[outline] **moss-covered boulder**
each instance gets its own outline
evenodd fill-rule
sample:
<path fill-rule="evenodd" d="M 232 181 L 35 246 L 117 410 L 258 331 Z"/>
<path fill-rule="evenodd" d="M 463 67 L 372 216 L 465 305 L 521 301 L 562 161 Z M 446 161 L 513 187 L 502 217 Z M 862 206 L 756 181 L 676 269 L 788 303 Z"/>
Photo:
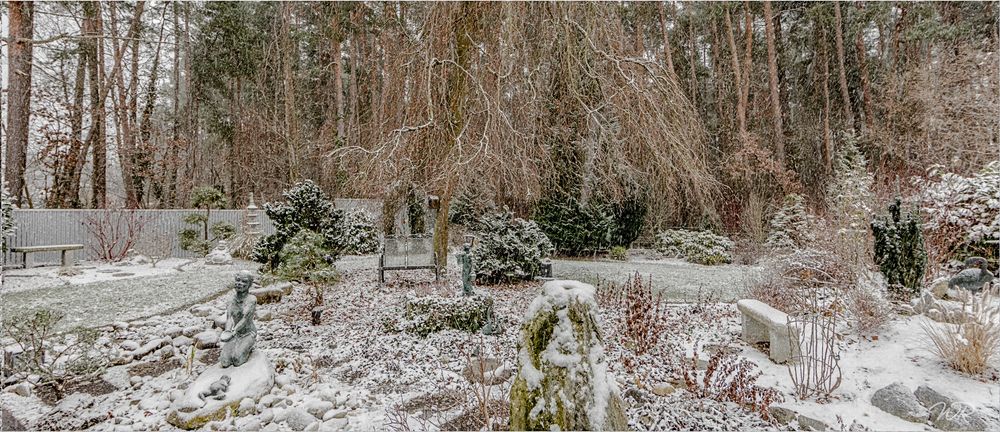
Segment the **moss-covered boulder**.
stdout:
<path fill-rule="evenodd" d="M 487 293 L 477 290 L 472 296 L 465 296 L 459 295 L 452 297 L 446 297 L 437 295 L 417 296 L 412 293 L 407 295 L 404 310 L 401 319 L 390 324 L 396 331 L 403 331 L 423 337 L 442 330 L 449 329 L 471 332 L 478 332 L 493 319 L 493 298 Z"/>
<path fill-rule="evenodd" d="M 510 430 L 620 430 L 628 429 L 623 403 L 613 378 L 607 371 L 604 346 L 597 320 L 597 304 L 594 297 L 594 286 L 574 281 L 551 281 L 542 286 L 542 295 L 534 299 L 528 310 L 521 328 L 518 357 L 518 372 L 510 394 L 511 404 Z"/>

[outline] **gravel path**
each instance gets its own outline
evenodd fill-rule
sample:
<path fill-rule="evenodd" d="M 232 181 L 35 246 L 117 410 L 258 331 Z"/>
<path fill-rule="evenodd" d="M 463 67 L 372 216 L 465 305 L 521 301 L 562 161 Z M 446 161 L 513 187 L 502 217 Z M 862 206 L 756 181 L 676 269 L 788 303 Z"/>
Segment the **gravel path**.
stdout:
<path fill-rule="evenodd" d="M 78 325 L 94 327 L 121 321 L 127 321 L 170 312 L 220 295 L 228 289 L 237 271 L 257 267 L 253 263 L 239 262 L 229 266 L 205 266 L 198 264 L 187 266 L 181 271 L 144 277 L 57 286 L 3 293 L 0 304 L 3 316 L 7 317 L 37 308 L 49 308 L 63 311 L 67 314 L 60 327 L 66 328 Z"/>

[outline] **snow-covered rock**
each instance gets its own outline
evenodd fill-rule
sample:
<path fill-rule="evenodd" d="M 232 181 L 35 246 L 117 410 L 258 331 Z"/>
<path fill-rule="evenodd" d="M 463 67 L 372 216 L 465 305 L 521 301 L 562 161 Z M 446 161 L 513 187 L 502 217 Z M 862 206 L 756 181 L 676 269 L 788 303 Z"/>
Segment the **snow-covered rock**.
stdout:
<path fill-rule="evenodd" d="M 888 413 L 905 420 L 917 423 L 923 423 L 927 421 L 930 415 L 927 409 L 920 403 L 915 395 L 902 383 L 897 382 L 878 390 L 872 395 L 871 400 L 872 405 Z"/>
<path fill-rule="evenodd" d="M 542 286 L 542 295 L 535 298 L 529 307 L 521 328 L 518 357 L 518 373 L 510 392 L 511 406 L 511 430 L 624 430 L 629 427 L 614 378 L 608 374 L 603 342 L 596 316 L 597 307 L 594 286 L 574 281 L 551 281 Z"/>
<path fill-rule="evenodd" d="M 219 342 L 219 335 L 216 331 L 212 330 L 206 330 L 194 336 L 195 343 L 195 347 L 199 349 L 204 349 L 217 347 Z"/>
<path fill-rule="evenodd" d="M 205 258 L 205 263 L 209 265 L 229 265 L 233 264 L 233 257 L 228 251 L 226 241 L 222 240 Z"/>
<path fill-rule="evenodd" d="M 173 347 L 185 347 L 193 344 L 193 340 L 185 335 L 180 335 L 173 338 L 172 343 Z"/>
<path fill-rule="evenodd" d="M 54 409 L 40 418 L 32 425 L 31 429 L 36 430 L 80 430 L 89 428 L 108 419 L 110 410 L 97 409 L 94 396 L 84 393 L 75 393 L 61 400 Z"/>
<path fill-rule="evenodd" d="M 246 363 L 238 367 L 221 368 L 217 365 L 207 368 L 187 389 L 183 397 L 173 403 L 173 408 L 166 418 L 168 422 L 177 427 L 189 430 L 199 428 L 211 421 L 224 419 L 231 411 L 237 410 L 244 399 L 248 398 L 255 402 L 270 391 L 274 382 L 274 367 L 261 351 L 255 350 Z M 223 398 L 219 400 L 211 398 L 203 400 L 198 396 L 223 376 L 229 376 L 231 380 Z"/>
<path fill-rule="evenodd" d="M 306 411 L 318 419 L 322 419 L 327 412 L 333 408 L 333 403 L 321 400 L 313 400 L 308 402 L 304 406 Z"/>
<path fill-rule="evenodd" d="M 316 422 L 316 418 L 304 410 L 299 408 L 292 408 L 286 411 L 285 421 L 289 428 L 296 431 L 303 431 L 312 423 Z"/>
<path fill-rule="evenodd" d="M 931 423 L 937 428 L 946 431 L 958 431 L 983 430 L 987 429 L 987 424 L 980 414 L 971 407 L 941 393 L 926 385 L 921 385 L 914 393 L 919 403 L 929 410 Z"/>

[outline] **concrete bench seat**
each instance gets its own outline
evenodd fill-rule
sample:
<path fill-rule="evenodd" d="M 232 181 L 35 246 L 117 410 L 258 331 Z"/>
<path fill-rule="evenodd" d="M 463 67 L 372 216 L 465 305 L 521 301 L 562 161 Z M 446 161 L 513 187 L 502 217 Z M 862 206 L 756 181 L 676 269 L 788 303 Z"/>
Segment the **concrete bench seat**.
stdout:
<path fill-rule="evenodd" d="M 758 300 L 744 299 L 737 302 L 737 308 L 742 316 L 742 338 L 750 344 L 765 342 L 769 342 L 769 358 L 776 363 L 784 363 L 788 361 L 794 356 L 788 324 L 788 315 Z"/>
<path fill-rule="evenodd" d="M 20 253 L 22 256 L 22 261 L 25 269 L 29 267 L 29 263 L 27 257 L 28 253 L 45 252 L 61 252 L 61 265 L 64 267 L 68 266 L 67 254 L 71 251 L 76 250 L 82 250 L 85 245 L 79 244 L 65 244 L 63 245 L 22 246 L 18 247 L 13 247 L 9 250 L 14 253 Z"/>

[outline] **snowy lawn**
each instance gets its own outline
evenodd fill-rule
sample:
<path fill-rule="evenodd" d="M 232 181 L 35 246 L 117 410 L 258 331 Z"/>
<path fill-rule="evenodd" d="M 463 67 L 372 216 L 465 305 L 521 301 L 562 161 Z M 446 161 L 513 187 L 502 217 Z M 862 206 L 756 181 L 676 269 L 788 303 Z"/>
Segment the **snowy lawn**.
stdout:
<path fill-rule="evenodd" d="M 124 264 L 85 263 L 72 267 L 81 273 L 71 276 L 60 276 L 60 267 L 39 267 L 4 270 L 3 286 L 0 295 L 4 317 L 38 308 L 49 308 L 64 311 L 67 317 L 62 323 L 63 328 L 78 325 L 93 327 L 165 313 L 214 297 L 226 290 L 238 270 L 256 268 L 256 264 L 244 262 L 228 266 L 206 266 L 199 261 L 184 259 L 170 259 L 159 262 L 154 268 L 151 264 Z"/>
<path fill-rule="evenodd" d="M 573 279 L 595 284 L 599 279 L 620 283 L 637 272 L 644 278 L 652 277 L 653 288 L 664 295 L 664 300 L 677 303 L 696 301 L 699 297 L 711 297 L 720 301 L 731 302 L 740 299 L 746 278 L 755 276 L 761 272 L 760 267 L 734 264 L 708 266 L 690 263 L 680 259 L 652 259 L 634 258 L 628 261 L 559 259 L 553 260 L 553 276 L 559 279 Z"/>

